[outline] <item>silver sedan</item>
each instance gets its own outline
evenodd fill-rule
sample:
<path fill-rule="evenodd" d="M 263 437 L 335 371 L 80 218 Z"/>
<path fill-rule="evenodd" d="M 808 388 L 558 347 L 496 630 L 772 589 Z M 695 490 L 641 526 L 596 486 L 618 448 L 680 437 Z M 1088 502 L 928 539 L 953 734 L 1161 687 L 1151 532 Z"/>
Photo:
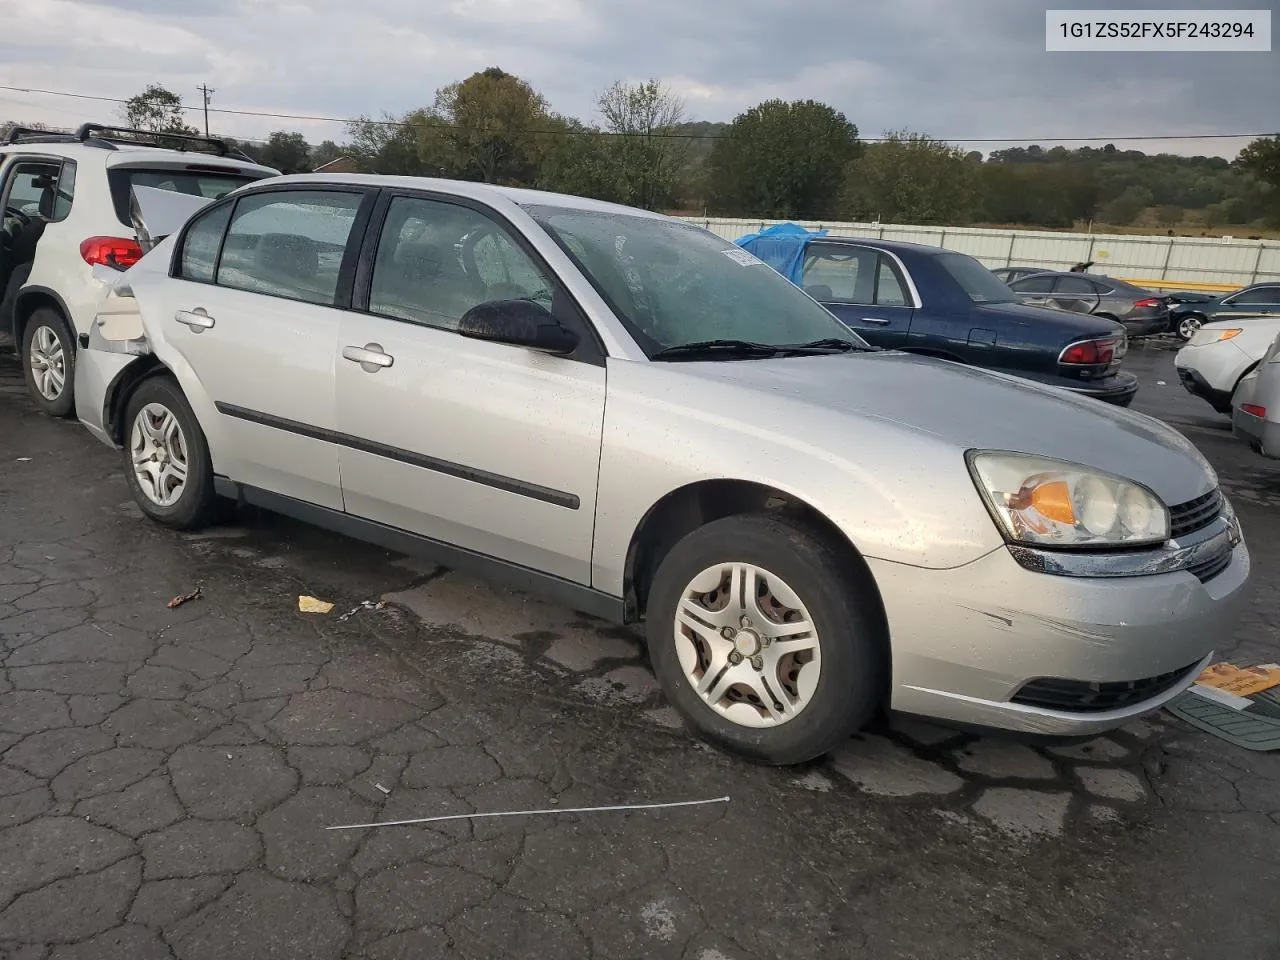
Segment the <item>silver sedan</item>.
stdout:
<path fill-rule="evenodd" d="M 123 470 L 142 510 L 155 521 L 184 530 L 212 522 L 219 498 L 254 503 L 396 549 L 425 554 L 646 630 L 653 667 L 667 696 L 697 732 L 722 747 L 761 762 L 791 764 L 822 754 L 885 708 L 967 725 L 1057 736 L 1092 735 L 1154 710 L 1190 684 L 1238 613 L 1251 564 L 1238 524 L 1210 466 L 1179 433 L 1138 413 L 954 363 L 870 348 L 807 295 L 747 252 L 697 227 L 641 211 L 577 198 L 468 183 L 368 176 L 306 175 L 246 187 L 200 210 L 121 278 L 76 365 L 79 417 L 102 440 L 123 450 Z"/>

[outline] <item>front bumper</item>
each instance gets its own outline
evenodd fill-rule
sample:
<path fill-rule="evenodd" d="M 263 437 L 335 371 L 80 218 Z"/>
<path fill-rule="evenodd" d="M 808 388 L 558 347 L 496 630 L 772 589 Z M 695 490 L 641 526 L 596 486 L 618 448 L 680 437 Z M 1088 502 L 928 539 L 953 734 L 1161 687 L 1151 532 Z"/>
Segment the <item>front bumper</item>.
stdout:
<path fill-rule="evenodd" d="M 948 570 L 929 570 L 876 560 L 867 560 L 881 592 L 891 634 L 893 667 L 892 710 L 959 724 L 1054 737 L 1094 736 L 1156 710 L 1185 689 L 1211 657 L 1216 643 L 1230 637 L 1242 608 L 1251 562 L 1243 539 L 1231 549 L 1230 563 L 1204 583 L 1188 571 L 1131 577 L 1071 577 L 1032 572 L 1019 565 L 1004 546 L 965 566 Z"/>
<path fill-rule="evenodd" d="M 1228 412 L 1231 408 L 1231 393 L 1213 388 L 1198 370 L 1182 367 L 1176 367 L 1177 375 L 1184 388 L 1193 395 L 1206 401 L 1218 412 Z"/>

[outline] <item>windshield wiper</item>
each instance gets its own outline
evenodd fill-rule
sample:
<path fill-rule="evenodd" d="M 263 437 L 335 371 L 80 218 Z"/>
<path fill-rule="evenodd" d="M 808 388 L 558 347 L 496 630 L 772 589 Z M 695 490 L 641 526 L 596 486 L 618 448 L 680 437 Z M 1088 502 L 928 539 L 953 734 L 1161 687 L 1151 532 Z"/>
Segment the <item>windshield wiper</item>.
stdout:
<path fill-rule="evenodd" d="M 864 349 L 850 341 L 839 338 L 825 338 L 804 343 L 788 344 L 768 344 L 732 339 L 705 340 L 668 347 L 658 351 L 650 356 L 653 360 L 676 359 L 691 359 L 720 356 L 747 359 L 840 353 Z"/>
<path fill-rule="evenodd" d="M 696 359 L 700 357 L 724 356 L 731 358 L 759 358 L 776 356 L 780 348 L 772 345 L 736 339 L 712 339 L 670 346 L 657 351 L 650 356 L 650 360 L 683 359 Z"/>

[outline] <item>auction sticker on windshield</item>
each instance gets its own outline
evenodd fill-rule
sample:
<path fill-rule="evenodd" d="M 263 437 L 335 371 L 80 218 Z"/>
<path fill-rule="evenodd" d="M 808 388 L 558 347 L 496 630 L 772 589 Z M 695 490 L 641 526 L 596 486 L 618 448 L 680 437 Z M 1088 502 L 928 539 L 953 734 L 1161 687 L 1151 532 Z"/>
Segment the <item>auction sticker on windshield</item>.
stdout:
<path fill-rule="evenodd" d="M 764 264 L 764 262 L 749 252 L 739 247 L 732 247 L 722 251 L 723 254 L 743 266 L 748 266 Z"/>

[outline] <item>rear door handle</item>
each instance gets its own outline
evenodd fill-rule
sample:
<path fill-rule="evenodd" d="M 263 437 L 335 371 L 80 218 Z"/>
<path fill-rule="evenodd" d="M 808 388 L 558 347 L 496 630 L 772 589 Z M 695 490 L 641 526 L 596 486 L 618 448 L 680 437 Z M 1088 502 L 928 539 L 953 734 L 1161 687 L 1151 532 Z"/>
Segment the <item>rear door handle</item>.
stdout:
<path fill-rule="evenodd" d="M 879 325 L 888 325 L 891 321 L 888 319 L 882 318 L 864 317 L 859 319 L 862 322 Z"/>
<path fill-rule="evenodd" d="M 180 310 L 175 313 L 175 320 L 187 326 L 194 332 L 198 333 L 205 329 L 213 328 L 215 321 L 202 307 L 190 311 Z"/>
<path fill-rule="evenodd" d="M 393 366 L 394 358 L 390 355 L 386 354 L 380 344 L 371 342 L 362 347 L 350 345 L 342 347 L 342 358 L 359 364 L 363 371 L 373 373 L 383 368 L 387 368 Z"/>

